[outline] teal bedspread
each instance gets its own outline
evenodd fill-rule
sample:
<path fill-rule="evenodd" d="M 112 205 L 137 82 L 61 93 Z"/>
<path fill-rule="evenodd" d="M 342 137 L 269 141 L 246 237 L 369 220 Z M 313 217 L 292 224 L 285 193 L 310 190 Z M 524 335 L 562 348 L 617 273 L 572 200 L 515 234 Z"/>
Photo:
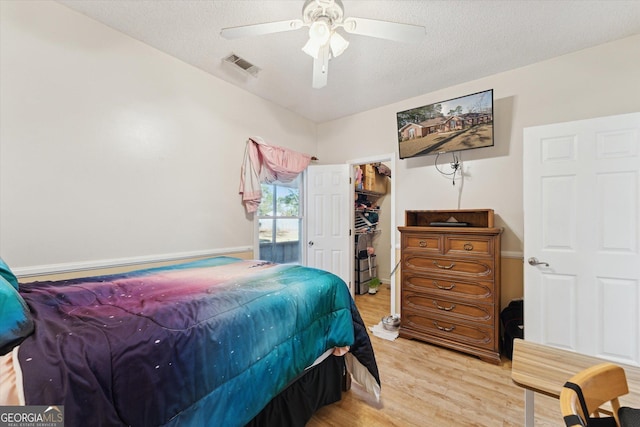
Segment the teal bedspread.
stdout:
<path fill-rule="evenodd" d="M 55 282 L 37 282 L 21 285 L 21 292 L 34 316 L 35 332 L 22 343 L 19 350 L 19 362 L 23 372 L 26 403 L 32 405 L 64 405 L 67 425 L 127 426 L 242 426 L 252 419 L 267 403 L 328 349 L 349 345 L 379 383 L 375 361 L 366 330 L 363 337 L 361 321 L 347 287 L 338 277 L 325 271 L 294 265 L 282 265 L 224 257 L 218 257 L 196 262 L 123 274 Z"/>

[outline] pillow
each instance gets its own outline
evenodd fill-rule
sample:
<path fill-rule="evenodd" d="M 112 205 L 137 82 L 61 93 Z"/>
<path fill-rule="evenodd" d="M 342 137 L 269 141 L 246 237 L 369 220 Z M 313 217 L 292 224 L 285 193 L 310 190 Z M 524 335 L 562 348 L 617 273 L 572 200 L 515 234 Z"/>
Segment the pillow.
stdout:
<path fill-rule="evenodd" d="M 18 281 L 16 277 L 10 269 L 8 265 L 0 258 L 0 276 L 2 277 L 8 282 L 17 290 L 18 290 L 19 286 Z"/>
<path fill-rule="evenodd" d="M 34 323 L 27 305 L 18 292 L 4 277 L 0 277 L 0 355 L 6 354 L 33 332 L 34 328 Z"/>

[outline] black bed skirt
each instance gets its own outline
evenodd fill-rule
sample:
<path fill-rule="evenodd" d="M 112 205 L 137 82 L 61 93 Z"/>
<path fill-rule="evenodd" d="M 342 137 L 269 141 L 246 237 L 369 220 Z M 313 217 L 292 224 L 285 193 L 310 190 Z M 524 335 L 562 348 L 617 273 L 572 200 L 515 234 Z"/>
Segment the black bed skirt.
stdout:
<path fill-rule="evenodd" d="M 345 358 L 331 355 L 321 363 L 308 370 L 273 399 L 269 403 L 252 421 L 244 427 L 303 427 L 312 417 L 315 412 L 323 406 L 336 402 L 340 400 L 343 386 L 343 378 L 345 374 Z"/>

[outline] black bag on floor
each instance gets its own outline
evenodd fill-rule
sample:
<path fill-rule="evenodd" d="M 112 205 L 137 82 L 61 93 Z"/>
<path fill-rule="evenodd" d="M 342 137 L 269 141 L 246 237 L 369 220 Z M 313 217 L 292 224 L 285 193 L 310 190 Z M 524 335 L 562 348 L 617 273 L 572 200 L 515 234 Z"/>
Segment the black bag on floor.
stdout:
<path fill-rule="evenodd" d="M 524 338 L 523 315 L 523 300 L 513 300 L 502 311 L 500 315 L 502 326 L 502 338 L 503 350 L 506 357 L 512 360 L 513 346 L 513 340 L 516 338 Z"/>

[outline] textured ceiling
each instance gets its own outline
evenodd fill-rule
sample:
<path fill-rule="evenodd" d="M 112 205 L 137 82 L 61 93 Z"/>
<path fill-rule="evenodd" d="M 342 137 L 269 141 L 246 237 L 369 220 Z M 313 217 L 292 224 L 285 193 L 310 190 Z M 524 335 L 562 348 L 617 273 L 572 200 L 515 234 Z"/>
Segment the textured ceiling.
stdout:
<path fill-rule="evenodd" d="M 211 1 L 163 0 L 59 0 L 62 4 L 226 81 L 316 122 L 328 121 L 447 87 L 636 34 L 640 34 L 640 1 L 535 0 L 385 1 L 343 0 L 346 18 L 350 16 L 424 25 L 427 35 L 422 41 L 408 44 L 343 33 L 351 44 L 345 53 L 329 62 L 328 85 L 320 89 L 311 88 L 313 59 L 300 51 L 308 36 L 306 29 L 228 41 L 219 36 L 221 28 L 300 18 L 304 0 L 215 0 Z M 256 78 L 222 62 L 223 58 L 233 52 L 262 69 Z"/>

